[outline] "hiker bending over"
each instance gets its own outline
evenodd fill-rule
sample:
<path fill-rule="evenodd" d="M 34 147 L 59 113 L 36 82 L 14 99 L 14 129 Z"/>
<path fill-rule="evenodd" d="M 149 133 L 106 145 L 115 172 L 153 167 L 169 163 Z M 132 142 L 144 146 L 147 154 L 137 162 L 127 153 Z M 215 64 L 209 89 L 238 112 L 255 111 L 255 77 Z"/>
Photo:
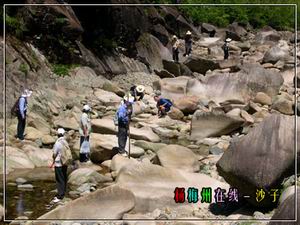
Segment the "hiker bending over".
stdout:
<path fill-rule="evenodd" d="M 193 34 L 189 31 L 186 32 L 185 41 L 185 51 L 184 56 L 189 56 L 191 54 L 192 48 L 192 38 L 191 34 Z"/>
<path fill-rule="evenodd" d="M 172 38 L 172 43 L 171 41 L 172 46 L 172 50 L 173 60 L 174 62 L 178 62 L 179 60 L 179 45 L 180 43 L 177 37 L 176 36 L 175 34 Z"/>
<path fill-rule="evenodd" d="M 158 115 L 158 117 L 162 117 L 166 115 L 170 110 L 173 104 L 172 103 L 169 99 L 164 98 L 160 97 L 162 96 L 156 95 L 155 94 L 154 99 L 157 103 Z"/>
<path fill-rule="evenodd" d="M 123 104 L 120 105 L 118 109 L 116 114 L 118 127 L 118 133 L 117 133 L 119 149 L 119 153 L 124 156 L 127 156 L 127 154 L 125 150 L 127 140 L 129 125 L 131 117 L 132 111 L 132 104 L 134 100 L 133 96 L 127 95 L 124 98 Z"/>
<path fill-rule="evenodd" d="M 24 134 L 26 123 L 27 105 L 28 105 L 27 98 L 31 96 L 32 93 L 33 92 L 26 89 L 18 99 L 13 107 L 13 111 L 12 113 L 18 118 L 17 131 L 17 136 L 16 134 L 17 139 L 22 140 L 24 140 Z"/>
<path fill-rule="evenodd" d="M 224 54 L 224 60 L 227 60 L 229 56 L 229 42 L 232 40 L 229 38 L 228 37 L 225 41 L 225 42 L 222 48 L 223 48 Z"/>
<path fill-rule="evenodd" d="M 89 105 L 84 105 L 83 107 L 82 114 L 80 120 L 80 125 L 79 129 L 80 137 L 80 162 L 85 162 L 89 161 L 89 155 L 90 151 L 89 147 L 89 141 L 91 130 L 91 122 L 90 115 L 91 109 Z M 85 146 L 82 146 L 82 145 L 84 141 L 88 142 L 88 143 L 84 143 Z"/>
<path fill-rule="evenodd" d="M 72 155 L 68 144 L 64 137 L 65 131 L 62 127 L 57 130 L 58 137 L 53 148 L 53 162 L 55 170 L 55 176 L 57 188 L 57 194 L 53 200 L 51 200 L 55 203 L 56 203 L 60 201 L 64 198 L 66 192 L 67 182 L 67 171 L 68 165 L 71 165 L 72 161 Z"/>
<path fill-rule="evenodd" d="M 143 85 L 139 85 L 137 86 L 135 85 L 130 88 L 130 92 L 131 96 L 135 97 L 134 98 L 134 101 L 139 101 L 143 99 L 144 95 L 145 87 Z"/>

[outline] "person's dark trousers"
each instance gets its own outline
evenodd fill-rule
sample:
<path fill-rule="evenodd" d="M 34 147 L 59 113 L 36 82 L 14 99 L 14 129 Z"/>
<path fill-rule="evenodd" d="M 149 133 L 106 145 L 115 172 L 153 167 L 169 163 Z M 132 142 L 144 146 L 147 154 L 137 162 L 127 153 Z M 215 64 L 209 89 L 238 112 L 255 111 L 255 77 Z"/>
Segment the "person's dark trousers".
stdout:
<path fill-rule="evenodd" d="M 64 198 L 67 186 L 67 166 L 63 166 L 61 167 L 55 167 L 55 174 L 57 189 L 58 192 L 56 197 L 60 199 L 62 199 Z"/>
<path fill-rule="evenodd" d="M 179 60 L 179 55 L 178 57 L 179 53 L 179 50 L 177 49 L 173 49 L 173 60 L 176 62 L 180 61 Z"/>
<path fill-rule="evenodd" d="M 119 124 L 118 129 L 118 133 L 117 135 L 118 139 L 119 151 L 120 153 L 124 153 L 125 151 L 126 144 L 127 140 L 128 130 L 126 125 Z"/>
<path fill-rule="evenodd" d="M 224 60 L 228 59 L 229 56 L 229 52 L 228 51 L 224 51 Z"/>
<path fill-rule="evenodd" d="M 24 120 L 21 115 L 22 114 L 18 114 L 18 118 L 17 133 L 17 138 L 21 139 L 19 140 L 24 140 L 24 134 L 26 123 L 26 113 L 24 113 Z"/>
<path fill-rule="evenodd" d="M 89 159 L 89 153 L 80 153 L 80 160 L 79 158 L 80 162 L 87 162 Z M 81 147 L 81 146 L 85 138 L 84 136 L 81 136 L 80 139 L 80 149 Z M 89 140 L 89 136 L 86 137 L 87 140 L 88 142 Z"/>

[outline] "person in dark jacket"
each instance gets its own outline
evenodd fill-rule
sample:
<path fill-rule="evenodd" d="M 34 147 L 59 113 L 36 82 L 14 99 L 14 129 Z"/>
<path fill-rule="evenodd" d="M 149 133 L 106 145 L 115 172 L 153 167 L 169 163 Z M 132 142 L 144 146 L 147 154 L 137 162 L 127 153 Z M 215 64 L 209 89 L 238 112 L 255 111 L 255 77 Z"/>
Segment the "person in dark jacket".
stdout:
<path fill-rule="evenodd" d="M 162 96 L 156 95 L 155 94 L 154 99 L 157 102 L 158 116 L 161 117 L 165 116 L 170 110 L 173 104 L 172 103 L 169 99 L 164 98 L 160 97 Z"/>
<path fill-rule="evenodd" d="M 184 56 L 189 56 L 191 54 L 192 48 L 192 35 L 190 34 L 193 34 L 189 31 L 186 32 L 185 41 L 185 51 Z"/>
<path fill-rule="evenodd" d="M 17 131 L 17 135 L 16 135 L 19 140 L 24 140 L 24 134 L 26 123 L 27 106 L 28 102 L 27 103 L 27 98 L 31 96 L 32 93 L 33 92 L 26 89 L 21 96 L 18 101 L 18 109 L 17 116 L 18 120 Z"/>
<path fill-rule="evenodd" d="M 130 92 L 131 96 L 135 97 L 134 98 L 134 101 L 139 101 L 143 99 L 144 95 L 145 87 L 143 85 L 139 85 L 137 86 L 135 85 L 130 88 Z"/>
<path fill-rule="evenodd" d="M 229 38 L 228 37 L 225 41 L 225 42 L 222 48 L 223 48 L 224 54 L 224 60 L 227 60 L 229 56 L 229 42 L 232 40 Z"/>

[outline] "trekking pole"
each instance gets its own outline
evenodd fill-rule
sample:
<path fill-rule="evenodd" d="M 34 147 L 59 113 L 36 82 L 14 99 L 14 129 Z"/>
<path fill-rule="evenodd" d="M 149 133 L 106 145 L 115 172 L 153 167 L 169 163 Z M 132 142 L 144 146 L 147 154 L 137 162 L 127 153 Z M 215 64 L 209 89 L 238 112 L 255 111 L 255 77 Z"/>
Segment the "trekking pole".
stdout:
<path fill-rule="evenodd" d="M 130 125 L 128 128 L 128 135 L 129 143 L 128 156 L 130 160 L 130 151 L 131 147 L 130 138 Z"/>

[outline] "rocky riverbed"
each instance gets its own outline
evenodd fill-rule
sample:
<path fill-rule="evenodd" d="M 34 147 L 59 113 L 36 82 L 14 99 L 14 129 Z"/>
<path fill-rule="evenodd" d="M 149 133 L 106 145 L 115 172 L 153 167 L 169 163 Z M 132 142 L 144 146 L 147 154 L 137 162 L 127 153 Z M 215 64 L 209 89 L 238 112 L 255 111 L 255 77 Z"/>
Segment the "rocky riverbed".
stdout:
<path fill-rule="evenodd" d="M 294 81 L 299 79 L 299 74 L 295 74 L 293 33 L 279 32 L 269 27 L 258 31 L 249 31 L 237 24 L 232 25 L 229 60 L 223 60 L 222 46 L 226 30 L 202 24 L 210 28 L 198 32 L 195 26 L 181 21 L 180 29 L 193 30 L 195 37 L 192 54 L 188 57 L 180 57 L 179 63 L 172 62 L 169 45 L 164 42 L 166 36 L 144 31 L 136 45 L 139 56 L 145 58 L 148 64 L 120 52 L 100 58 L 80 42 L 76 42 L 83 62 L 69 71 L 68 76 L 60 77 L 54 73 L 45 53 L 32 41 L 21 41 L 9 35 L 6 42 L 6 79 L 7 111 L 17 97 L 21 86 L 25 84 L 33 89 L 32 97 L 28 99 L 29 103 L 25 141 L 21 142 L 15 139 L 17 119 L 6 117 L 5 161 L 6 183 L 6 219 L 67 219 L 75 222 L 61 222 L 61 224 L 124 224 L 120 222 L 87 223 L 74 221 L 79 219 L 100 220 L 127 220 L 126 224 L 142 224 L 134 219 L 153 220 L 166 220 L 161 222 L 150 222 L 146 224 L 196 224 L 196 222 L 172 222 L 167 220 L 182 219 L 194 220 L 207 219 L 242 219 L 252 221 L 258 219 L 282 219 L 293 216 L 285 212 L 294 210 L 295 185 L 299 185 L 299 177 L 294 177 L 295 165 L 295 155 L 299 156 L 299 145 L 295 152 L 295 137 L 299 137 L 299 131 L 294 130 L 299 111 L 297 105 L 299 92 L 295 91 Z M 65 128 L 76 165 L 69 169 L 68 190 L 67 198 L 60 206 L 47 207 L 55 193 L 54 173 L 48 167 L 51 161 L 53 145 L 56 139 L 56 130 L 60 127 Z M 114 153 L 113 147 L 117 146 L 116 128 L 113 123 L 113 117 L 124 95 L 132 84 L 142 84 L 146 87 L 144 100 L 134 104 L 130 133 L 130 159 Z M 79 120 L 83 104 L 88 104 L 92 107 L 91 163 L 79 164 Z M 219 188 L 229 191 L 232 187 L 237 188 L 240 194 L 238 204 L 211 204 L 201 202 L 201 189 L 210 186 L 213 192 Z M 161 90 L 162 96 L 173 100 L 174 106 L 165 118 L 158 118 L 156 104 L 153 98 L 154 90 Z M 268 192 L 276 188 L 281 194 L 273 204 L 270 195 L 261 204 L 257 200 L 256 191 L 261 188 Z M 186 188 L 185 203 L 174 203 L 175 187 Z M 187 191 L 191 187 L 199 189 L 199 201 L 192 203 L 187 202 Z M 171 17 L 178 18 L 172 8 L 161 7 L 166 18 L 160 16 L 161 21 Z M 74 22 L 74 11 L 70 8 L 63 12 L 68 21 L 75 26 L 81 25 Z M 24 63 L 29 68 L 25 75 L 19 68 Z M 216 30 L 216 36 L 209 37 L 210 29 Z M 4 157 L 4 148 L 0 147 L 1 157 Z M 232 224 L 232 222 L 217 222 L 221 224 Z M 173 31 L 167 31 L 167 38 Z"/>

